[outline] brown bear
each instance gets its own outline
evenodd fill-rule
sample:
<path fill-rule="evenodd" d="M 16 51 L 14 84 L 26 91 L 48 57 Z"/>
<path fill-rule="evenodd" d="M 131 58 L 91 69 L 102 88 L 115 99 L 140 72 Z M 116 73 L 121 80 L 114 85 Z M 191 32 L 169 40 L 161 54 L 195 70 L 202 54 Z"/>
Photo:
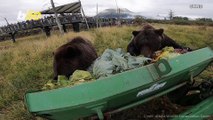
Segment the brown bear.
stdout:
<path fill-rule="evenodd" d="M 155 51 L 160 50 L 165 47 L 168 46 L 174 47 L 176 49 L 184 49 L 184 47 L 183 47 L 178 44 L 172 39 L 163 33 L 165 31 L 162 29 L 156 29 L 150 25 L 144 25 L 144 26 L 141 30 L 132 32 L 133 36 L 133 37 L 130 43 L 128 44 L 127 48 L 127 52 L 128 52 L 132 55 L 137 56 L 141 54 L 145 56 L 146 57 L 152 57 L 152 55 Z"/>
<path fill-rule="evenodd" d="M 81 37 L 75 37 L 69 42 L 63 45 L 57 49 L 54 53 L 53 70 L 54 68 L 54 80 L 57 80 L 57 76 L 60 75 L 64 75 L 69 78 L 70 75 L 72 75 L 74 71 L 78 69 L 81 70 L 85 70 L 92 64 L 94 60 L 98 57 L 95 49 L 91 43 L 91 42 Z"/>
<path fill-rule="evenodd" d="M 170 46 L 175 48 L 176 49 L 184 49 L 188 51 L 192 51 L 191 50 L 190 48 L 183 47 L 178 44 L 172 39 L 163 33 L 165 31 L 162 29 L 156 29 L 150 25 L 146 25 L 139 31 L 132 31 L 133 37 L 131 41 L 127 47 L 127 51 L 132 55 L 136 56 L 140 55 L 144 55 L 146 57 L 154 57 L 152 56 L 154 52 L 162 49 L 167 46 Z M 171 100 L 175 102 L 183 98 L 189 90 L 189 89 L 186 84 L 185 86 L 182 87 L 176 90 L 170 94 L 168 94 L 168 96 Z"/>

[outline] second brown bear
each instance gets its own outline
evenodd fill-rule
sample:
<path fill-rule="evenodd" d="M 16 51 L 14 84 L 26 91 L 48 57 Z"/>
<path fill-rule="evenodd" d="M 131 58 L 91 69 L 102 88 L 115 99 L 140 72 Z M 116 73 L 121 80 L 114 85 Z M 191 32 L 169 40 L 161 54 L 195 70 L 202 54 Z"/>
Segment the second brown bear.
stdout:
<path fill-rule="evenodd" d="M 63 45 L 57 49 L 54 53 L 53 70 L 54 68 L 54 80 L 57 80 L 58 75 L 64 75 L 69 78 L 70 74 L 71 76 L 75 70 L 85 70 L 92 64 L 94 60 L 98 57 L 96 51 L 91 42 L 81 37 L 75 37 L 69 42 Z"/>

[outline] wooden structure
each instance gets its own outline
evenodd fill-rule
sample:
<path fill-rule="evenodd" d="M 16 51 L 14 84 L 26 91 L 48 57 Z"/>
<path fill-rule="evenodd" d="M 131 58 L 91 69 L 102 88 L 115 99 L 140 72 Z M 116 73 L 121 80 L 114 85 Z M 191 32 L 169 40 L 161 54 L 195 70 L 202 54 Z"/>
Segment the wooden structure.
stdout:
<path fill-rule="evenodd" d="M 48 36 L 52 35 L 51 34 L 51 29 L 58 24 L 56 24 L 56 19 L 50 14 L 54 14 L 54 13 L 53 9 L 49 9 L 47 10 L 41 11 L 41 14 L 46 15 L 50 15 L 48 16 L 38 20 L 34 20 L 19 22 L 15 24 L 10 24 L 6 26 L 0 27 L 0 36 L 9 35 L 11 35 L 11 38 L 15 40 L 15 33 L 20 32 L 27 31 L 25 30 L 30 30 L 38 28 L 42 29 L 46 34 Z M 87 27 L 88 25 L 89 24 L 95 24 L 95 21 L 91 19 L 90 18 L 90 22 L 87 22 L 87 19 L 86 18 L 82 12 L 82 6 L 80 1 L 78 2 L 76 2 L 59 6 L 55 7 L 56 10 L 59 15 L 59 18 L 60 22 L 62 25 L 64 32 L 67 32 L 67 25 L 69 24 L 73 26 L 73 30 L 76 32 L 79 32 L 80 30 L 80 24 L 86 24 Z"/>

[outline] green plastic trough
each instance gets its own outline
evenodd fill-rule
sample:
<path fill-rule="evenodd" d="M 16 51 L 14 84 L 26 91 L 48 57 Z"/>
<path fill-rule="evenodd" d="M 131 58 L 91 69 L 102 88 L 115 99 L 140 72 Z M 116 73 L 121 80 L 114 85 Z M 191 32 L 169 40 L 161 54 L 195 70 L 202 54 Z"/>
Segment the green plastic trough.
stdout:
<path fill-rule="evenodd" d="M 209 48 L 204 48 L 195 51 L 184 54 L 172 59 L 168 60 L 161 60 L 154 64 L 150 64 L 142 67 L 124 72 L 101 79 L 94 81 L 71 87 L 67 87 L 46 91 L 26 93 L 25 98 L 25 102 L 28 110 L 35 115 L 43 117 L 50 119 L 59 120 L 70 120 L 85 117 L 97 115 L 101 119 L 103 119 L 103 113 L 115 110 L 115 112 L 121 111 L 128 108 L 132 107 L 167 93 L 186 84 L 188 82 L 194 77 L 200 74 L 213 60 L 213 51 Z"/>

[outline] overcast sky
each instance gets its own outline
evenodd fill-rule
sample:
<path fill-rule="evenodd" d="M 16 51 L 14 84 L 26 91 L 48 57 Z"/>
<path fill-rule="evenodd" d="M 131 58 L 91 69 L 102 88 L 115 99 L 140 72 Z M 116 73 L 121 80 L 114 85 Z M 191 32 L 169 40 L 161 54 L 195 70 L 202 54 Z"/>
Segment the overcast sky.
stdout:
<path fill-rule="evenodd" d="M 139 13 L 144 16 L 156 18 L 165 17 L 168 15 L 169 10 L 172 10 L 176 16 L 184 16 L 194 18 L 200 17 L 213 18 L 213 0 L 117 0 L 118 7 L 121 8 L 126 8 L 133 12 L 135 12 Z M 8 19 L 9 23 L 12 23 L 17 22 L 17 18 L 19 13 L 25 13 L 29 10 L 33 10 L 38 11 L 44 10 L 51 6 L 50 4 L 50 0 L 1 0 L 0 3 L 0 25 L 2 25 L 6 24 L 3 17 L 5 17 Z M 99 8 L 99 12 L 105 9 L 110 8 L 116 8 L 116 5 L 115 0 L 81 0 L 86 15 L 91 16 L 96 14 L 96 5 L 98 4 Z M 79 0 L 54 0 L 56 6 L 78 1 Z M 196 8 L 193 9 L 189 7 L 192 4 L 199 4 L 203 6 L 204 7 L 200 9 Z"/>

